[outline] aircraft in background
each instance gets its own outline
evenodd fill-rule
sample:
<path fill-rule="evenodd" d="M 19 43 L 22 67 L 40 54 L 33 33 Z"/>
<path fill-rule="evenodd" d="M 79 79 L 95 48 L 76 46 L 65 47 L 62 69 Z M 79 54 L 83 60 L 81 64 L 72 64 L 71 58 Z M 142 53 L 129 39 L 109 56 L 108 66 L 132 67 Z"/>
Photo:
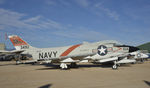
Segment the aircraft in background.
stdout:
<path fill-rule="evenodd" d="M 134 57 L 132 58 L 138 61 L 143 62 L 145 62 L 143 61 L 149 58 L 149 55 L 145 53 L 141 52 L 141 50 L 137 50 L 139 51 L 131 52 L 130 55 Z"/>
<path fill-rule="evenodd" d="M 36 48 L 31 46 L 26 42 L 19 37 L 20 36 L 14 35 L 10 35 L 9 38 L 13 44 L 16 49 L 20 51 L 21 50 L 23 51 L 22 54 L 30 54 L 33 58 L 34 61 L 46 61 L 52 63 L 60 63 L 60 67 L 63 69 L 67 69 L 68 68 L 67 64 L 70 63 L 71 65 L 71 67 L 75 67 L 77 64 L 75 63 L 84 62 L 93 62 L 91 63 L 97 62 L 102 63 L 113 62 L 112 69 L 117 69 L 118 65 L 124 63 L 131 63 L 135 62 L 135 60 L 129 59 L 127 57 L 129 54 L 129 47 L 121 45 L 118 42 L 114 41 L 103 41 L 92 43 L 86 43 L 69 46 L 62 47 L 46 48 Z"/>
<path fill-rule="evenodd" d="M 2 59 L 0 60 L 8 60 L 12 59 L 7 57 L 12 56 L 14 56 L 14 60 L 15 59 L 20 57 L 20 53 L 24 52 L 24 50 L 13 50 L 9 51 L 5 50 L 0 50 L 0 56 Z"/>

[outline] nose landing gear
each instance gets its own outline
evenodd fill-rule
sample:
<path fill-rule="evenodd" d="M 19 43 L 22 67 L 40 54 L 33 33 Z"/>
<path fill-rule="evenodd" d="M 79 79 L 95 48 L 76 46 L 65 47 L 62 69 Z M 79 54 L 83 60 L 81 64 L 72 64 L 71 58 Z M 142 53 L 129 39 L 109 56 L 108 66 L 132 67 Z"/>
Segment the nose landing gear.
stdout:
<path fill-rule="evenodd" d="M 116 62 L 118 61 L 114 61 L 114 65 L 112 67 L 113 70 L 117 70 L 118 66 Z"/>

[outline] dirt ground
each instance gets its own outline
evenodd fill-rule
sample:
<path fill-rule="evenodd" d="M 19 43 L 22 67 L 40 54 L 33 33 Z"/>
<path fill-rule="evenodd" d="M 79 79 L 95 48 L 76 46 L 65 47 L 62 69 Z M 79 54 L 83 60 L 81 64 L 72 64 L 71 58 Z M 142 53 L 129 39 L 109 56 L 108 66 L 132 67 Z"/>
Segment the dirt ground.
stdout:
<path fill-rule="evenodd" d="M 134 64 L 124 65 L 118 68 L 118 70 L 112 70 L 111 67 L 102 65 L 84 64 L 80 64 L 78 68 L 71 69 L 67 70 L 61 70 L 57 67 L 54 67 L 50 65 L 31 65 L 29 64 L 15 65 L 15 62 L 0 62 L 0 88 L 150 88 L 150 60 L 148 61 L 147 61 L 142 64 Z"/>

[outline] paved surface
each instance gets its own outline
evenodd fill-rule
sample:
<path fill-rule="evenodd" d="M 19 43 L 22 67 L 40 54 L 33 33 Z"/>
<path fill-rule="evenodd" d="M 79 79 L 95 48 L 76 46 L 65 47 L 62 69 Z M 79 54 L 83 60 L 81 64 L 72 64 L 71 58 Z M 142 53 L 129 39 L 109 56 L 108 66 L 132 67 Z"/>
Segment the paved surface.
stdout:
<path fill-rule="evenodd" d="M 80 65 L 79 68 L 75 69 L 65 70 L 61 70 L 57 68 L 49 66 L 43 65 L 19 65 L 15 65 L 14 66 L 15 62 L 0 62 L 0 88 L 150 88 L 150 61 L 148 61 L 142 64 L 126 65 L 125 65 L 121 67 L 117 70 L 112 70 L 111 67 L 109 67 L 101 65 L 96 65 L 88 64 Z"/>

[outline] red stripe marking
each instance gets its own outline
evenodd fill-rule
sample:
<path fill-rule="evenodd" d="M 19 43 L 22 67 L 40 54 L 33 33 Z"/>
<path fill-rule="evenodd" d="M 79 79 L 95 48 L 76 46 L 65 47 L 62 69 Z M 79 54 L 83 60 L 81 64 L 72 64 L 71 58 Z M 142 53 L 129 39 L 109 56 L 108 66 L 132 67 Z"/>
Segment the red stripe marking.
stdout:
<path fill-rule="evenodd" d="M 82 44 L 77 44 L 79 45 L 74 45 L 69 48 L 64 52 L 59 56 L 66 56 L 75 49 L 81 45 Z"/>
<path fill-rule="evenodd" d="M 28 45 L 28 44 L 19 37 L 17 36 L 13 36 L 15 37 L 11 37 L 10 40 L 13 44 L 15 46 Z"/>

